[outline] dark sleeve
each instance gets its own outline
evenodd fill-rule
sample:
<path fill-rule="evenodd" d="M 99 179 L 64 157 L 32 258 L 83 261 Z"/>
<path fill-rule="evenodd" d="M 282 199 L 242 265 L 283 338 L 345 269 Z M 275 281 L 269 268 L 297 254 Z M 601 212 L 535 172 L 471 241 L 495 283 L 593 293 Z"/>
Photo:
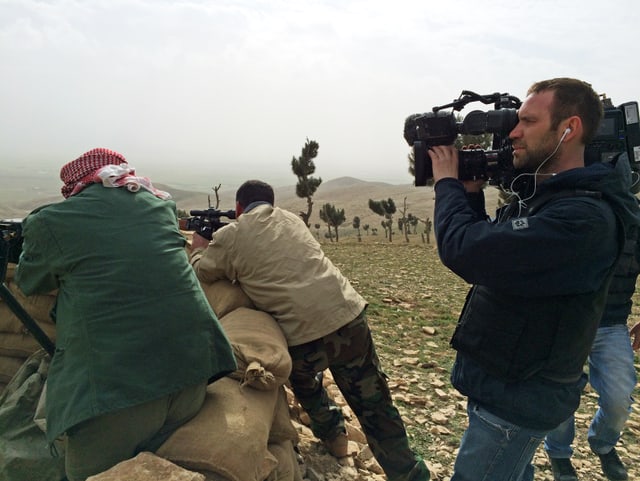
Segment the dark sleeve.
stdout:
<path fill-rule="evenodd" d="M 23 242 L 22 251 L 15 275 L 15 282 L 25 295 L 42 294 L 49 293 L 59 287 L 58 277 L 55 272 L 54 261 L 62 255 L 58 247 L 57 240 L 43 217 L 43 213 L 39 212 L 27 216 L 23 222 Z"/>
<path fill-rule="evenodd" d="M 466 192 L 465 195 L 468 203 L 471 208 L 480 216 L 488 220 L 489 218 L 486 212 L 484 191 L 483 190 L 479 192 Z"/>
<path fill-rule="evenodd" d="M 515 218 L 503 223 L 491 223 L 480 217 L 470 206 L 461 183 L 451 179 L 444 179 L 436 184 L 435 228 L 440 258 L 445 265 L 469 283 L 483 285 L 515 294 L 532 296 L 573 294 L 592 291 L 598 288 L 616 258 L 618 250 L 616 220 L 612 210 L 604 201 L 583 197 L 571 197 L 550 202 L 533 217 Z"/>

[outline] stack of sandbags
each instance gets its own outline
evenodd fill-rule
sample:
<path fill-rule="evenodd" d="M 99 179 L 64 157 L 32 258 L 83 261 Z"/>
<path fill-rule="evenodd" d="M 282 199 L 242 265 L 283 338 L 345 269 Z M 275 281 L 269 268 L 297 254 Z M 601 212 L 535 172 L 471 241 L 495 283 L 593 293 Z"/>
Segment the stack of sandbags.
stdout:
<path fill-rule="evenodd" d="M 286 339 L 276 320 L 267 313 L 243 307 L 239 307 L 220 319 L 221 325 L 229 339 L 239 368 L 229 376 L 244 384 L 259 390 L 274 390 L 286 383 L 291 372 L 292 366 L 292 361 L 288 351 Z"/>
<path fill-rule="evenodd" d="M 291 372 L 292 361 L 288 351 L 286 339 L 276 320 L 267 313 L 239 306 L 220 319 L 220 323 L 228 336 L 239 368 L 228 376 L 241 383 L 241 386 L 261 391 L 272 392 L 277 391 L 278 395 L 267 439 L 267 451 L 279 461 L 266 480 L 289 481 L 300 480 L 301 476 L 294 449 L 299 440 L 297 431 L 291 421 L 288 401 L 284 386 Z"/>
<path fill-rule="evenodd" d="M 6 303 L 0 300 L 0 393 L 4 390 L 6 385 L 29 356 L 42 347 L 26 328 L 22 322 L 13 312 Z M 49 314 L 55 303 L 57 292 L 44 295 L 25 296 L 13 281 L 13 274 L 15 270 L 15 264 L 9 264 L 4 282 L 12 294 L 27 312 L 37 323 L 52 341 L 55 341 L 55 326 Z"/>
<path fill-rule="evenodd" d="M 201 282 L 201 286 L 209 303 L 219 319 L 224 317 L 232 311 L 238 308 L 243 307 L 255 310 L 255 306 L 248 296 L 243 291 L 238 284 L 233 283 L 228 280 L 224 279 L 209 283 Z"/>
<path fill-rule="evenodd" d="M 218 280 L 221 296 L 217 296 L 213 285 L 203 286 L 214 311 L 220 315 L 220 322 L 233 348 L 238 364 L 237 371 L 209 385 L 203 407 L 195 418 L 176 430 L 156 453 L 182 467 L 204 474 L 209 481 L 298 481 L 302 479 L 294 448 L 298 441 L 298 433 L 292 423 L 284 385 L 290 373 L 292 364 L 284 335 L 273 317 L 263 312 L 246 307 L 247 301 L 239 286 Z M 237 300 L 221 302 L 221 298 Z"/>

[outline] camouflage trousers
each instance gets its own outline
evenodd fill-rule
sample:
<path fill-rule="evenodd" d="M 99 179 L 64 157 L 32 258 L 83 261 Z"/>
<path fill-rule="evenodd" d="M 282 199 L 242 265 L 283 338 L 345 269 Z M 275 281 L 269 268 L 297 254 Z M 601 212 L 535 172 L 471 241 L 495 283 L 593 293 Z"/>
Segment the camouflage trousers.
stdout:
<path fill-rule="evenodd" d="M 339 434 L 345 432 L 344 418 L 341 411 L 329 397 L 322 383 L 322 371 L 329 368 L 340 391 L 358 419 L 374 456 L 390 479 L 398 478 L 410 471 L 421 458 L 415 455 L 410 449 L 404 424 L 398 411 L 393 405 L 386 377 L 381 368 L 364 310 L 355 320 L 334 332 L 315 341 L 289 348 L 293 363 L 290 379 L 294 394 L 311 419 L 311 428 L 315 436 L 322 440 L 330 440 Z"/>

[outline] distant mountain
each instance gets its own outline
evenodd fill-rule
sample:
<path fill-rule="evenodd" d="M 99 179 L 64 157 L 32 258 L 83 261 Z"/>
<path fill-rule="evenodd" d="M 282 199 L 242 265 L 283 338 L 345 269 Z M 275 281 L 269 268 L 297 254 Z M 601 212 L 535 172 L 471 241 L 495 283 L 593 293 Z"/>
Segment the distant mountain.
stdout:
<path fill-rule="evenodd" d="M 354 232 L 351 226 L 354 216 L 360 217 L 362 225 L 367 224 L 380 230 L 381 217 L 371 211 L 368 206 L 369 199 L 379 200 L 392 198 L 398 210 L 393 219 L 399 218 L 406 202 L 406 211 L 421 219 L 433 218 L 434 193 L 432 187 L 416 187 L 411 184 L 398 185 L 381 182 L 371 182 L 349 177 L 342 177 L 322 182 L 313 198 L 313 206 L 311 220 L 311 225 L 322 224 L 321 230 L 326 230 L 317 213 L 325 203 L 333 204 L 336 208 L 345 210 L 346 221 L 340 229 L 346 233 Z M 15 186 L 10 192 L 4 188 L 0 191 L 0 219 L 21 218 L 36 207 L 48 203 L 62 201 L 58 185 L 55 189 L 22 189 Z M 214 191 L 205 192 L 177 189 L 168 185 L 155 183 L 157 188 L 170 192 L 178 208 L 186 211 L 207 208 L 209 200 L 214 207 L 216 200 Z M 296 196 L 294 185 L 275 188 L 275 204 L 296 214 L 307 210 L 307 200 Z M 223 185 L 219 192 L 220 202 L 218 208 L 226 210 L 235 208 L 235 187 L 226 189 Z M 490 202 L 497 198 L 497 189 L 490 188 L 485 192 Z"/>
<path fill-rule="evenodd" d="M 313 198 L 311 225 L 322 224 L 318 212 L 325 203 L 333 204 L 336 208 L 345 210 L 346 221 L 341 229 L 350 229 L 354 217 L 358 216 L 361 220 L 361 225 L 368 224 L 372 227 L 380 227 L 381 217 L 371 211 L 368 206 L 369 199 L 378 200 L 392 198 L 398 210 L 397 218 L 403 208 L 405 197 L 407 204 L 406 214 L 410 213 L 422 219 L 433 216 L 433 191 L 431 187 L 423 187 L 417 188 L 411 184 L 401 185 L 396 185 L 379 182 L 371 182 L 349 177 L 342 177 L 321 183 Z M 275 188 L 275 201 L 276 205 L 297 214 L 308 209 L 306 199 L 297 197 L 294 185 Z M 207 193 L 186 192 L 164 187 L 171 192 L 179 208 L 188 211 L 192 209 L 201 209 L 207 207 Z M 231 191 L 220 189 L 220 210 L 226 210 L 235 207 L 235 189 Z M 210 194 L 212 203 L 216 200 L 212 191 Z"/>

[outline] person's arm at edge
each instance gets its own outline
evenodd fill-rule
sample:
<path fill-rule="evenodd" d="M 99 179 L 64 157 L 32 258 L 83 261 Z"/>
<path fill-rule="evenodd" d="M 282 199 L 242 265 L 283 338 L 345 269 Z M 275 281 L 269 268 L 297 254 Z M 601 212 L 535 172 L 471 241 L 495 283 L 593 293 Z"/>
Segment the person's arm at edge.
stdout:
<path fill-rule="evenodd" d="M 637 350 L 640 349 L 640 322 L 636 324 L 630 329 L 630 335 L 632 339 L 632 346 L 633 350 Z"/>
<path fill-rule="evenodd" d="M 51 292 L 59 287 L 58 279 L 53 271 L 52 260 L 61 257 L 54 237 L 45 221 L 37 213 L 32 213 L 23 220 L 23 240 L 22 252 L 16 270 L 14 280 L 16 284 L 25 295 L 43 294 Z M 56 249 L 55 255 L 48 249 Z"/>
<path fill-rule="evenodd" d="M 212 242 L 194 232 L 192 240 L 192 244 L 190 258 L 190 262 L 195 272 L 197 277 L 201 282 L 210 283 L 223 279 L 228 279 L 226 271 L 227 258 L 226 251 L 223 247 L 216 243 L 215 238 Z"/>

